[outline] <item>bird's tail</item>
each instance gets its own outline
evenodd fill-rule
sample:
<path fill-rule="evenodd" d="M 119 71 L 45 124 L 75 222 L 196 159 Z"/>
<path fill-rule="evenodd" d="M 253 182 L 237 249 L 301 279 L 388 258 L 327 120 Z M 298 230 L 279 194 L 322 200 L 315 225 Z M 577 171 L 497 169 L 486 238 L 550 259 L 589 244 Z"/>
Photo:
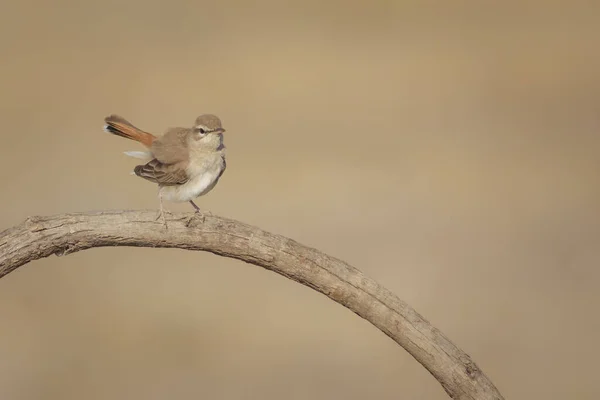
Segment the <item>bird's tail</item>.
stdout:
<path fill-rule="evenodd" d="M 105 123 L 104 130 L 112 134 L 130 139 L 141 143 L 147 147 L 151 146 L 156 137 L 150 133 L 142 131 L 123 118 L 117 115 L 111 115 L 105 118 Z"/>

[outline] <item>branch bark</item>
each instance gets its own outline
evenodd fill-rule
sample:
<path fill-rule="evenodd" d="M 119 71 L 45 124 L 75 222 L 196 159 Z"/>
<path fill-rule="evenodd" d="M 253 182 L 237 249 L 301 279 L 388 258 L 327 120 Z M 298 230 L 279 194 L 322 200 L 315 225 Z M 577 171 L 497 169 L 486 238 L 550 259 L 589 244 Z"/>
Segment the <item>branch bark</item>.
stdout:
<path fill-rule="evenodd" d="M 176 248 L 209 252 L 263 267 L 316 290 L 367 320 L 405 349 L 437 379 L 452 399 L 503 399 L 498 390 L 476 364 L 441 332 L 395 295 L 345 262 L 286 238 L 234 220 L 213 216 L 189 220 L 189 214 L 175 213 L 169 215 L 169 228 L 165 229 L 160 221 L 155 221 L 155 211 L 113 211 L 104 212 L 67 214 L 47 217 L 30 217 L 23 223 L 0 233 L 0 278 L 28 262 L 55 254 L 60 256 L 95 247 L 122 246 Z"/>

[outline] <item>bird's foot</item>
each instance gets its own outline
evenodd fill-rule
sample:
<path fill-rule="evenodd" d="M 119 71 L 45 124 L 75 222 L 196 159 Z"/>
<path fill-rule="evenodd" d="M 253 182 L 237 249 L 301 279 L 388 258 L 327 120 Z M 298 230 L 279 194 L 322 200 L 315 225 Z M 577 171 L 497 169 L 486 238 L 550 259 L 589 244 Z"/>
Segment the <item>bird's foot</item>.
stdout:
<path fill-rule="evenodd" d="M 187 219 L 186 226 L 186 227 L 190 227 L 195 225 L 199 222 L 204 223 L 206 218 L 206 216 L 213 216 L 211 215 L 213 214 L 208 211 L 202 211 L 198 209 Z"/>
<path fill-rule="evenodd" d="M 164 225 L 165 229 L 169 229 L 168 228 L 167 222 L 165 217 L 165 213 L 163 210 L 159 210 L 156 217 L 155 221 L 157 221 L 162 220 L 162 221 Z"/>

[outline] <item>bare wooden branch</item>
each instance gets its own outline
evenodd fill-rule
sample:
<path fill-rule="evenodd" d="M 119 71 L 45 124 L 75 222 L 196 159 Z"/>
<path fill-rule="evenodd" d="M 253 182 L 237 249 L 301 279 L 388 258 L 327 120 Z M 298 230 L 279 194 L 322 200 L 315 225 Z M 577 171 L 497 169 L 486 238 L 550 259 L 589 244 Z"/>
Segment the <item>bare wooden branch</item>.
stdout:
<path fill-rule="evenodd" d="M 370 322 L 405 349 L 437 379 L 452 399 L 503 399 L 498 390 L 467 354 L 461 350 L 413 309 L 392 293 L 345 262 L 286 238 L 237 221 L 214 216 L 190 219 L 190 214 L 169 214 L 167 230 L 160 221 L 155 221 L 155 211 L 113 211 L 105 212 L 69 214 L 46 217 L 29 217 L 24 223 L 0 233 L 0 278 L 28 262 L 55 254 L 61 256 L 93 247 L 120 246 L 175 248 L 204 251 L 258 265 L 316 290 Z"/>

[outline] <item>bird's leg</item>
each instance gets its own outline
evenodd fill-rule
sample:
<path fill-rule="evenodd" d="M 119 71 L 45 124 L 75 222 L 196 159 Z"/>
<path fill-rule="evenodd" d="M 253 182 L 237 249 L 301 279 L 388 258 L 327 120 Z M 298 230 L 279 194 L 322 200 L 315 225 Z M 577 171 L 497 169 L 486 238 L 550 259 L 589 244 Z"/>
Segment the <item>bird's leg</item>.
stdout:
<path fill-rule="evenodd" d="M 190 204 L 194 207 L 195 211 L 195 212 L 188 220 L 186 224 L 189 227 L 194 219 L 200 217 L 203 223 L 205 220 L 205 213 L 195 204 L 193 200 L 189 200 Z"/>
<path fill-rule="evenodd" d="M 197 206 L 193 200 L 191 200 L 189 201 L 194 208 L 196 213 L 200 213 L 201 211 L 199 207 Z"/>
<path fill-rule="evenodd" d="M 204 216 L 207 215 L 211 216 L 213 214 L 209 211 L 201 211 L 201 210 L 191 199 L 190 202 L 195 209 L 196 210 L 195 213 L 198 213 L 202 215 L 202 216 L 204 220 Z"/>
<path fill-rule="evenodd" d="M 165 229 L 169 229 L 168 228 L 165 216 L 163 204 L 163 200 L 161 195 L 160 193 L 160 191 L 158 196 L 159 198 L 159 202 L 160 206 L 159 211 L 156 218 L 157 221 L 162 218 L 163 224 L 165 225 Z"/>

